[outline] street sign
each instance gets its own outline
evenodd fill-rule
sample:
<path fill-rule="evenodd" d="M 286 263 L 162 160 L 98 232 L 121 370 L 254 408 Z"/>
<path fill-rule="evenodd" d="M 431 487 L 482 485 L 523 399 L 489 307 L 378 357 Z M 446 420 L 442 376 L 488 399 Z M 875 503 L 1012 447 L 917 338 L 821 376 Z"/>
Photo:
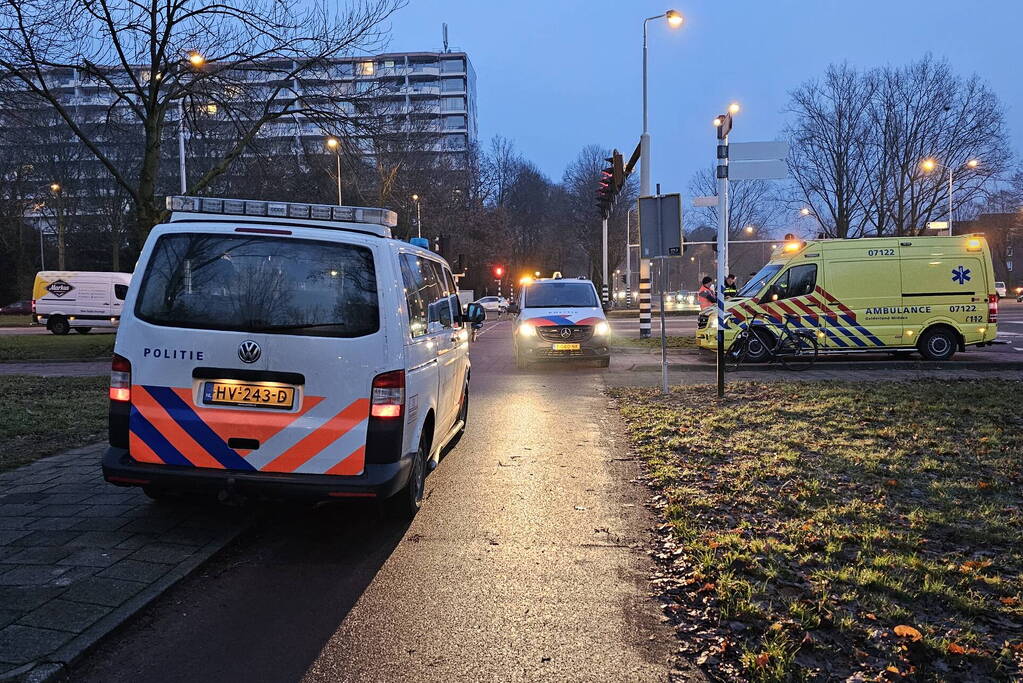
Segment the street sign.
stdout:
<path fill-rule="evenodd" d="M 702 196 L 693 198 L 693 207 L 716 207 L 719 203 L 717 195 L 713 196 Z"/>
<path fill-rule="evenodd" d="M 640 252 L 643 259 L 673 256 L 681 256 L 682 238 L 682 227 L 681 194 L 669 194 L 667 195 L 640 197 L 639 202 L 640 236 Z"/>
<path fill-rule="evenodd" d="M 931 221 L 926 224 L 926 228 L 932 230 L 939 230 L 948 231 L 948 221 Z"/>
<path fill-rule="evenodd" d="M 728 145 L 728 157 L 730 162 L 743 161 L 780 160 L 787 158 L 789 151 L 789 144 L 785 142 L 746 142 L 744 143 L 732 143 Z"/>
<path fill-rule="evenodd" d="M 787 163 L 783 160 L 770 160 L 734 162 L 730 161 L 727 167 L 728 179 L 733 181 L 763 179 L 784 179 L 788 177 Z"/>

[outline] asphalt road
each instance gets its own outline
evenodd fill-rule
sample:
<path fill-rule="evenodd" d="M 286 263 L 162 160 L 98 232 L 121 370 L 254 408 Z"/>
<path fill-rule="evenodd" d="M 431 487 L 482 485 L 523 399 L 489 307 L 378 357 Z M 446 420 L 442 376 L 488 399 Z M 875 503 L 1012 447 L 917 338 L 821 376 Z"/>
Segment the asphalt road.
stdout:
<path fill-rule="evenodd" d="M 410 526 L 380 515 L 374 506 L 345 504 L 321 507 L 267 506 L 261 510 L 262 522 L 198 573 L 169 592 L 71 672 L 72 681 L 146 682 L 477 680 L 666 681 L 675 637 L 660 621 L 657 605 L 648 596 L 647 573 L 651 564 L 640 546 L 651 521 L 642 505 L 647 491 L 634 482 L 639 466 L 623 454 L 619 419 L 607 409 L 601 369 L 568 366 L 517 372 L 512 359 L 509 322 L 489 323 L 473 349 L 469 430 L 428 478 L 425 506 Z"/>

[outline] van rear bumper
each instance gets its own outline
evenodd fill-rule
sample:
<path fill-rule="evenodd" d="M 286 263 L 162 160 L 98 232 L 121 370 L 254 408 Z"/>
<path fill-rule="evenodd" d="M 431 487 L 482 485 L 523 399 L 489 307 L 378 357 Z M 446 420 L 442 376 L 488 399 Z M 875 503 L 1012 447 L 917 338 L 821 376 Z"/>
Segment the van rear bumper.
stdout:
<path fill-rule="evenodd" d="M 102 460 L 103 477 L 107 482 L 120 486 L 143 486 L 176 491 L 192 491 L 212 493 L 225 492 L 255 498 L 332 500 L 355 497 L 366 498 L 387 498 L 401 490 L 408 481 L 414 453 L 405 454 L 398 462 L 377 464 L 367 463 L 363 474 L 358 476 L 345 476 L 264 472 L 244 472 L 140 463 L 132 459 L 127 449 L 109 446 Z"/>

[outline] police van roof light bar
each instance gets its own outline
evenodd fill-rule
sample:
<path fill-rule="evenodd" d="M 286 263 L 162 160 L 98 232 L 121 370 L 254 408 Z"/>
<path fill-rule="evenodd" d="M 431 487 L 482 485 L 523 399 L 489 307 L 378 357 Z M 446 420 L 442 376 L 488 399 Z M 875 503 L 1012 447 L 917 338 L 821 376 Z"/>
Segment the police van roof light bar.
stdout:
<path fill-rule="evenodd" d="M 292 218 L 373 224 L 393 228 L 397 226 L 397 214 L 393 211 L 381 208 L 340 206 L 304 203 L 183 196 L 167 196 L 166 200 L 167 210 L 180 212 L 254 216 L 276 218 Z"/>

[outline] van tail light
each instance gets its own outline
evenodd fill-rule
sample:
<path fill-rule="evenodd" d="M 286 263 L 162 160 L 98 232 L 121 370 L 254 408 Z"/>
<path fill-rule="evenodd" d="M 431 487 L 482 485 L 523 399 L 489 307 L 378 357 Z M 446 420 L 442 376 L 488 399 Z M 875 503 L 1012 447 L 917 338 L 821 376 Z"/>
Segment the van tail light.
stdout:
<path fill-rule="evenodd" d="M 31 300 L 31 313 L 34 314 L 36 313 L 36 300 L 32 299 L 34 300 Z"/>
<path fill-rule="evenodd" d="M 403 415 L 405 399 L 405 370 L 398 370 L 377 375 L 374 379 L 372 385 L 370 416 L 374 418 L 385 419 L 399 418 Z"/>
<path fill-rule="evenodd" d="M 988 300 L 988 323 L 997 323 L 998 315 L 998 294 L 990 294 Z"/>
<path fill-rule="evenodd" d="M 117 354 L 114 353 L 111 366 L 109 397 L 111 401 L 126 402 L 130 402 L 131 398 L 131 365 L 129 360 Z"/>

